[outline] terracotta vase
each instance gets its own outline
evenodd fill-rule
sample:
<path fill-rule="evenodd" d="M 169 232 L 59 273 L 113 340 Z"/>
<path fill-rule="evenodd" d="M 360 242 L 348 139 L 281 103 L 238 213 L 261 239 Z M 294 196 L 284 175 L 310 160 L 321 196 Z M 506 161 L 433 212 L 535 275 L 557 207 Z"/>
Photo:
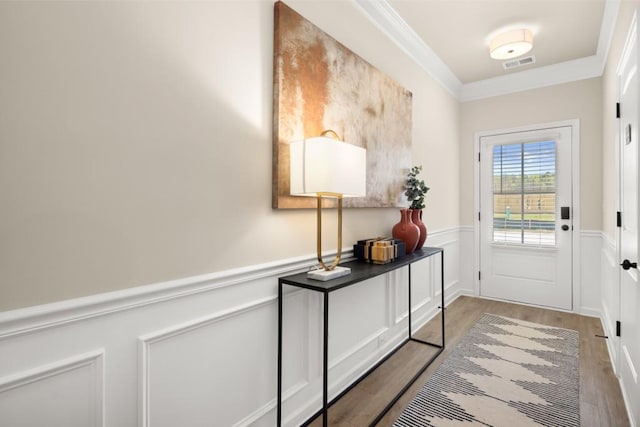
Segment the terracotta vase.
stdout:
<path fill-rule="evenodd" d="M 422 217 L 423 209 L 413 209 L 412 212 L 412 222 L 418 226 L 420 230 L 420 236 L 418 242 L 416 246 L 416 250 L 421 249 L 423 246 L 427 238 L 427 229 L 426 225 L 422 221 Z"/>
<path fill-rule="evenodd" d="M 420 237 L 420 230 L 418 226 L 411 221 L 411 209 L 400 209 L 401 219 L 392 229 L 392 235 L 394 238 L 402 240 L 406 246 L 406 253 L 409 254 L 414 251 Z"/>

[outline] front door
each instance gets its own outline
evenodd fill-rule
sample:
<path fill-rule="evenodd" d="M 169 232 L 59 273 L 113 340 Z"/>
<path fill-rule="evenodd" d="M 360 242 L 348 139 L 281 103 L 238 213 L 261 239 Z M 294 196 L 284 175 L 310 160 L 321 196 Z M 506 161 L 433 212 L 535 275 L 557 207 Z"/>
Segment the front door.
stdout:
<path fill-rule="evenodd" d="M 572 310 L 572 235 L 573 231 L 572 182 L 571 162 L 572 156 L 572 125 L 542 128 L 481 136 L 479 140 L 480 150 L 480 296 L 563 309 Z"/>
<path fill-rule="evenodd" d="M 640 367 L 640 282 L 637 267 L 630 264 L 638 262 L 638 214 L 638 164 L 639 160 L 638 139 L 638 118 L 639 112 L 638 105 L 640 93 L 638 87 L 638 49 L 637 36 L 630 38 L 627 42 L 618 72 L 618 82 L 620 101 L 620 162 L 621 168 L 620 181 L 621 201 L 620 260 L 621 264 L 620 289 L 620 347 L 619 370 L 623 391 L 626 395 L 630 411 L 636 423 L 640 422 L 640 387 L 639 383 Z M 634 19 L 634 26 L 638 27 Z"/>

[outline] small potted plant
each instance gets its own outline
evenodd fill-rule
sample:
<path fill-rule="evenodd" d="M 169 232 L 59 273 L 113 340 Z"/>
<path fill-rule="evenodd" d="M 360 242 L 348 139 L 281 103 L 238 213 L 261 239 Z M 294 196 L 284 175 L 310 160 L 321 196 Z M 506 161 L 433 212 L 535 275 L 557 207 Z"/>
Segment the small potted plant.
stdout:
<path fill-rule="evenodd" d="M 425 207 L 424 198 L 429 189 L 423 180 L 417 177 L 422 170 L 422 166 L 414 166 L 409 170 L 404 188 L 404 194 L 407 198 L 410 208 L 401 210 L 401 221 L 393 227 L 392 233 L 394 238 L 398 238 L 404 241 L 407 248 L 407 253 L 410 253 L 417 249 L 421 249 L 427 237 L 427 230 L 426 226 L 422 221 L 422 211 Z"/>
<path fill-rule="evenodd" d="M 425 208 L 424 197 L 429 190 L 424 181 L 418 178 L 418 174 L 422 171 L 422 165 L 412 167 L 408 173 L 405 188 L 405 195 L 410 205 L 409 208 L 413 210 L 421 210 Z"/>

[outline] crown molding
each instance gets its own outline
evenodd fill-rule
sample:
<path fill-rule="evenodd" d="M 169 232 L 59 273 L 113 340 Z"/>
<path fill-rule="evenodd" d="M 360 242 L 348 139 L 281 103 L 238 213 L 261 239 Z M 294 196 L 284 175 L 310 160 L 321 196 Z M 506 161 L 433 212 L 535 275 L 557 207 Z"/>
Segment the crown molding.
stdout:
<path fill-rule="evenodd" d="M 462 83 L 439 57 L 400 16 L 386 0 L 351 0 L 361 11 L 371 21 L 402 50 L 452 95 L 459 100 Z"/>
<path fill-rule="evenodd" d="M 351 0 L 379 29 L 460 102 L 465 102 L 514 93 L 601 76 L 603 72 L 614 31 L 621 0 L 606 0 L 596 54 L 592 56 L 543 67 L 541 67 L 470 83 L 462 84 L 449 68 L 401 17 L 386 0 Z"/>
<path fill-rule="evenodd" d="M 611 43 L 614 33 L 621 1 L 622 0 L 606 0 L 605 5 L 598 44 L 596 56 L 601 60 L 602 66 L 601 75 L 604 70 L 608 55 Z"/>
<path fill-rule="evenodd" d="M 603 62 L 595 55 L 592 56 L 543 67 L 536 68 L 507 75 L 474 82 L 463 85 L 458 101 L 463 102 L 472 101 L 545 87 L 602 76 Z"/>

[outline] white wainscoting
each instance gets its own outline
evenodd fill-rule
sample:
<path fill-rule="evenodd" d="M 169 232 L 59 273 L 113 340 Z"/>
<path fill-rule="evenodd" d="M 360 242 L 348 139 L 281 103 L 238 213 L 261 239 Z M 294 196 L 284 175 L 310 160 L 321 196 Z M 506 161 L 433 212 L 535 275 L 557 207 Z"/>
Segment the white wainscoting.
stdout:
<path fill-rule="evenodd" d="M 273 426 L 275 422 L 277 335 L 277 277 L 304 270 L 315 261 L 311 256 L 211 274 L 35 307 L 0 313 L 0 426 L 45 425 L 71 427 L 102 426 Z M 407 267 L 394 272 L 336 292 L 330 295 L 330 394 L 335 395 L 402 340 L 407 327 Z M 284 410 L 286 425 L 296 425 L 319 408 L 321 392 L 321 297 L 309 291 L 290 288 L 284 294 Z M 440 257 L 436 256 L 412 265 L 414 329 L 434 316 L 440 303 Z M 447 304 L 473 287 L 460 281 L 460 228 L 431 232 L 426 245 L 445 248 L 445 294 Z"/>
<path fill-rule="evenodd" d="M 579 282 L 574 285 L 574 301 L 575 311 L 580 314 L 593 317 L 601 317 L 601 264 L 603 241 L 602 236 L 602 232 L 583 230 L 580 235 L 580 269 Z"/>
<path fill-rule="evenodd" d="M 103 362 L 104 350 L 101 349 L 84 354 L 77 355 L 0 378 L 0 425 L 5 426 L 98 426 L 104 426 L 104 396 L 103 389 L 104 377 Z"/>
<path fill-rule="evenodd" d="M 602 233 L 598 231 L 583 230 L 580 234 L 580 247 L 578 247 L 580 264 L 577 279 L 574 284 L 574 312 L 581 314 L 599 318 L 601 311 L 601 300 L 600 289 L 602 246 Z M 474 233 L 474 228 L 470 226 L 460 227 L 459 259 L 463 262 L 460 268 L 460 283 L 465 284 L 458 289 L 459 294 L 473 295 L 478 296 L 479 292 L 477 271 L 479 263 L 478 240 Z"/>
<path fill-rule="evenodd" d="M 461 263 L 459 267 L 460 280 L 461 286 L 459 291 L 461 295 L 478 296 L 479 294 L 478 278 L 479 255 L 477 250 L 478 246 L 478 241 L 475 235 L 473 226 L 461 226 L 460 231 L 459 257 Z"/>

